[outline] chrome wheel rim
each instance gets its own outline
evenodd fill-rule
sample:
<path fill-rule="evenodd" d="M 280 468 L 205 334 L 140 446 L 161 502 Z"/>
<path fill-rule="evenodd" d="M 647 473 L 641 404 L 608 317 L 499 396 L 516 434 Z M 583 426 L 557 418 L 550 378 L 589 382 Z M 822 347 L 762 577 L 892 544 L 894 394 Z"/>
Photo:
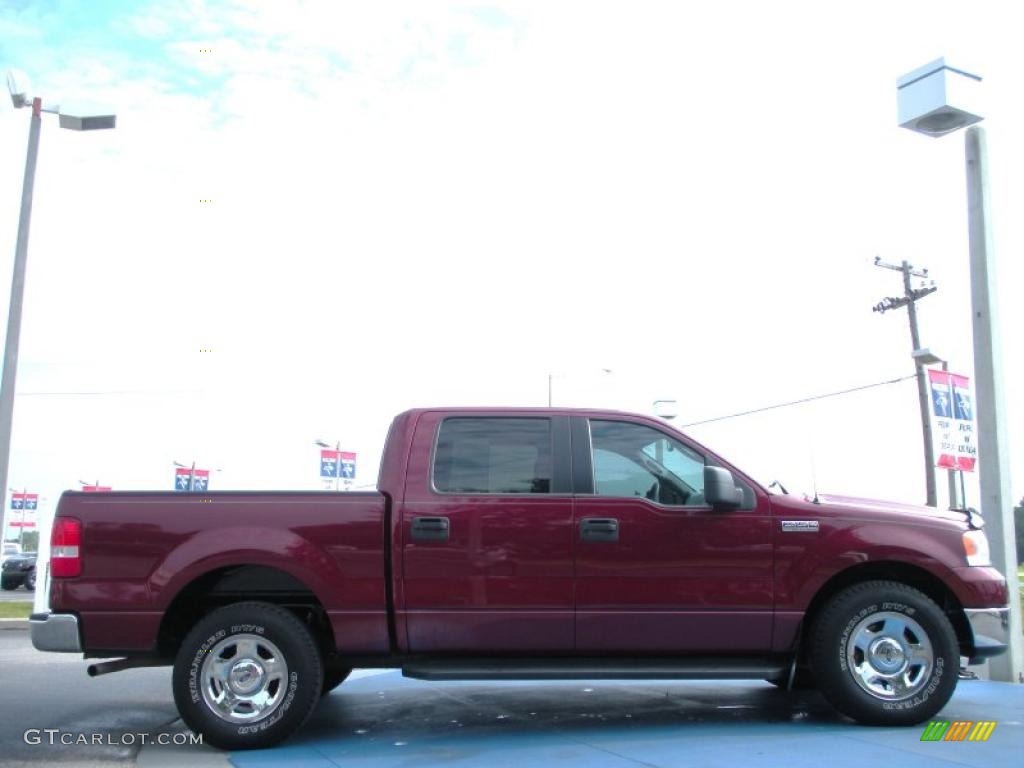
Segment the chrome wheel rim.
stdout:
<path fill-rule="evenodd" d="M 934 652 L 928 635 L 917 621 L 902 613 L 888 612 L 876 612 L 861 620 L 851 633 L 847 642 L 846 657 L 850 674 L 861 689 L 876 698 L 891 701 L 901 700 L 914 696 L 925 686 L 930 677 L 934 664 Z"/>
<path fill-rule="evenodd" d="M 285 658 L 276 645 L 265 638 L 254 634 L 237 634 L 221 640 L 206 655 L 201 668 L 202 692 L 205 703 L 214 714 L 229 723 L 250 723 L 261 720 L 274 712 L 284 700 L 287 691 L 288 667 Z"/>

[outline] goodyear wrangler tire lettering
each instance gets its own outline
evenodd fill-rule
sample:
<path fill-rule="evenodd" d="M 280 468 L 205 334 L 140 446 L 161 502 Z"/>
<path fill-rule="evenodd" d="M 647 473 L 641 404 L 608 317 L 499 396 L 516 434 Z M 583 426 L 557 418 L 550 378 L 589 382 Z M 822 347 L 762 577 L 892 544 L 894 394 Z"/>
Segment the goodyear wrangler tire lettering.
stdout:
<path fill-rule="evenodd" d="M 319 699 L 324 672 L 318 646 L 309 629 L 290 612 L 272 604 L 252 601 L 224 606 L 205 616 L 190 632 L 179 649 L 173 672 L 174 697 L 182 719 L 194 732 L 203 734 L 205 742 L 221 748 L 231 750 L 267 747 L 287 738 L 305 722 Z"/>
<path fill-rule="evenodd" d="M 955 633 L 947 616 L 929 597 L 905 584 L 888 581 L 872 581 L 851 586 L 834 597 L 817 617 L 811 633 L 812 646 L 811 659 L 812 670 L 823 695 L 841 712 L 863 723 L 878 725 L 909 725 L 925 721 L 939 711 L 949 699 L 956 685 L 956 675 L 948 673 L 959 665 L 959 649 Z"/>

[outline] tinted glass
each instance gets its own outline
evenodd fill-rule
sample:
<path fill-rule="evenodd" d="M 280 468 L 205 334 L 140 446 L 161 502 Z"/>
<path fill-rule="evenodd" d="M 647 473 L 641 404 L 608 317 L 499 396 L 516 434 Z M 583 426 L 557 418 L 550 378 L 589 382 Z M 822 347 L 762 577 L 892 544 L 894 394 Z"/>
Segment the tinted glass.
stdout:
<path fill-rule="evenodd" d="M 433 479 L 437 491 L 454 493 L 550 493 L 552 472 L 552 448 L 550 420 L 541 418 L 453 418 L 444 420 L 441 426 L 434 458 Z"/>
<path fill-rule="evenodd" d="M 595 494 L 622 497 L 642 497 L 662 504 L 685 506 L 704 506 L 704 457 L 677 441 L 652 428 L 633 423 L 593 420 L 591 424 Z"/>

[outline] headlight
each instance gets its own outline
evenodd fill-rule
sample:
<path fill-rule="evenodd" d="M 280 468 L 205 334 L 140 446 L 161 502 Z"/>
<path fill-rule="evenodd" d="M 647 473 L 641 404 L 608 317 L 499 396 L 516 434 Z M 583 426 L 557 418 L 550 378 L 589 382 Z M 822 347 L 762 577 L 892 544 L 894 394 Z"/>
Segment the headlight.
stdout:
<path fill-rule="evenodd" d="M 963 532 L 962 540 L 967 561 L 969 566 L 990 566 L 991 564 L 989 545 L 986 537 L 983 531 L 977 530 Z"/>

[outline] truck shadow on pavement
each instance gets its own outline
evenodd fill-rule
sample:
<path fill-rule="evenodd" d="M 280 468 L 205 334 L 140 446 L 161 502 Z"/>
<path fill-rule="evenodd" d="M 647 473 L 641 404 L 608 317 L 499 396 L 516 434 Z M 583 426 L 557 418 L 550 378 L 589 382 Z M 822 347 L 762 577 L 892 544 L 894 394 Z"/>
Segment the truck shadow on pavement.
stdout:
<path fill-rule="evenodd" d="M 345 684 L 325 698 L 304 728 L 284 745 L 270 752 L 311 765 L 342 759 L 384 764 L 415 758 L 424 765 L 461 759 L 488 765 L 507 764 L 512 753 L 529 765 L 535 760 L 578 759 L 591 764 L 600 751 L 617 755 L 613 764 L 630 752 L 680 748 L 681 739 L 716 737 L 720 740 L 740 736 L 758 734 L 779 736 L 787 730 L 779 725 L 797 723 L 827 730 L 859 727 L 839 715 L 815 692 L 784 692 L 766 683 L 645 682 L 471 683 L 433 683 L 405 680 L 395 673 Z M 266 764 L 254 753 L 232 753 L 232 761 L 238 766 Z"/>

